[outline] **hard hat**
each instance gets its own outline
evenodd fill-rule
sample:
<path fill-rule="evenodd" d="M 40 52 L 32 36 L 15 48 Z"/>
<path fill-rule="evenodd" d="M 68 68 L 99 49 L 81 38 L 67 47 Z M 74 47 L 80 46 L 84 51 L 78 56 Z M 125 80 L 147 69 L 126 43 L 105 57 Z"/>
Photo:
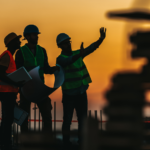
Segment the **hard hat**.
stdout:
<path fill-rule="evenodd" d="M 56 40 L 58 46 L 61 42 L 62 42 L 67 39 L 71 39 L 68 35 L 64 33 L 60 33 L 57 37 Z"/>
<path fill-rule="evenodd" d="M 22 36 L 23 35 L 18 35 L 17 37 L 17 34 L 13 32 L 9 33 L 4 39 L 4 42 L 6 46 L 14 39 L 17 38 L 21 38 Z"/>
<path fill-rule="evenodd" d="M 31 25 L 26 26 L 23 33 L 24 37 L 26 34 L 35 33 L 40 34 L 39 30 L 37 26 L 31 24 Z"/>

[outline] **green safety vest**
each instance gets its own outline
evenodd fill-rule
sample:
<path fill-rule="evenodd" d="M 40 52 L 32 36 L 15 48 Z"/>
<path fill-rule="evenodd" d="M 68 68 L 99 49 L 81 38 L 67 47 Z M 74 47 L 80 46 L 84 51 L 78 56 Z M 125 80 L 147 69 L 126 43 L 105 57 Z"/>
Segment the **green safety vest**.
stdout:
<path fill-rule="evenodd" d="M 40 66 L 39 73 L 41 79 L 44 83 L 44 69 L 43 71 L 44 67 L 44 55 L 42 47 L 41 47 L 38 45 L 36 45 L 36 56 L 33 55 L 33 54 L 28 47 L 29 46 L 23 45 L 25 46 L 21 47 L 22 55 L 23 53 L 24 62 L 24 66 L 28 72 L 34 68 L 38 66 Z"/>
<path fill-rule="evenodd" d="M 92 82 L 87 69 L 83 61 L 82 57 L 81 57 L 73 63 L 67 66 L 68 67 L 63 67 L 65 74 L 65 80 L 62 86 L 62 90 L 71 89 L 77 88 L 81 86 L 83 82 L 84 85 L 86 85 L 91 82 Z M 81 52 L 79 51 L 73 51 L 73 55 L 79 54 Z M 60 56 L 67 58 L 70 56 L 63 55 L 61 54 Z"/>

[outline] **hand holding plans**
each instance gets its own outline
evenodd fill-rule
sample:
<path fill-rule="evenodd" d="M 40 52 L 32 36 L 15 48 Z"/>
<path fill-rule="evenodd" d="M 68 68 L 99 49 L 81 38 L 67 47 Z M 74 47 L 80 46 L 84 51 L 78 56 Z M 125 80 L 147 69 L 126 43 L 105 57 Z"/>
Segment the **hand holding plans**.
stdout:
<path fill-rule="evenodd" d="M 24 67 L 22 67 L 13 72 L 7 75 L 10 79 L 16 82 L 22 81 L 25 80 L 25 83 L 32 79 L 32 78 Z"/>
<path fill-rule="evenodd" d="M 21 89 L 22 92 L 26 99 L 27 99 L 32 102 L 36 102 L 36 103 L 41 101 L 56 90 L 59 87 L 63 84 L 64 80 L 64 73 L 62 68 L 61 67 L 62 66 L 56 65 L 60 67 L 60 70 L 61 71 L 56 71 L 54 72 L 55 80 L 54 87 L 52 88 L 49 87 L 44 84 L 40 78 L 39 73 L 39 68 L 40 68 L 39 66 L 33 69 L 29 72 L 29 74 L 32 78 L 32 80 L 28 81 Z"/>

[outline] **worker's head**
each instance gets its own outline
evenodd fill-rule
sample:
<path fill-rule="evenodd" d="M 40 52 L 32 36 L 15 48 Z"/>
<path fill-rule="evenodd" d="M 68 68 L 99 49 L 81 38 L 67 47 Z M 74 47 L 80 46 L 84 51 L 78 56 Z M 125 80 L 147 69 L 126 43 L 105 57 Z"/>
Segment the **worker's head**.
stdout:
<path fill-rule="evenodd" d="M 18 49 L 19 49 L 21 44 L 20 39 L 22 36 L 20 35 L 17 36 L 17 34 L 13 32 L 9 34 L 4 38 L 4 41 L 5 45 L 8 49 L 9 50 L 14 50 L 14 51 Z"/>
<path fill-rule="evenodd" d="M 40 34 L 38 27 L 34 25 L 29 25 L 25 27 L 23 34 L 25 38 L 28 42 L 29 43 L 35 45 L 37 45 L 38 41 L 38 34 Z"/>
<path fill-rule="evenodd" d="M 61 51 L 68 52 L 72 51 L 71 44 L 70 38 L 71 39 L 68 35 L 64 33 L 60 33 L 57 37 L 56 42 L 57 42 L 57 46 L 63 50 Z"/>

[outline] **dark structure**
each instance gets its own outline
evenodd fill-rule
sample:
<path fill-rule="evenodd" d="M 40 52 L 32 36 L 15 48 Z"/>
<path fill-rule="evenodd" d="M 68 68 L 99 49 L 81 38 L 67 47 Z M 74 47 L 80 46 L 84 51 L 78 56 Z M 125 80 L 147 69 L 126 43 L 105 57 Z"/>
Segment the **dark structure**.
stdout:
<path fill-rule="evenodd" d="M 150 37 L 150 31 L 138 31 L 130 36 L 130 42 L 136 46 L 136 48 L 132 50 L 131 54 L 132 58 L 136 58 L 143 57 L 147 58 L 148 62 L 143 68 L 140 74 L 133 72 L 124 72 L 116 74 L 112 79 L 113 85 L 111 89 L 105 94 L 106 97 L 109 102 L 109 106 L 104 109 L 105 114 L 108 116 L 109 120 L 106 125 L 106 133 L 101 136 L 100 143 L 100 150 L 106 150 L 110 149 L 115 150 L 133 150 L 150 149 L 149 142 L 149 136 L 148 132 L 144 132 L 143 114 L 142 110 L 145 103 L 145 92 L 150 89 L 150 41 L 149 43 Z M 150 20 L 150 15 L 149 11 L 145 10 L 126 10 L 122 11 L 109 12 L 107 15 L 109 18 L 113 18 L 138 20 Z M 143 145 L 143 140 L 147 144 Z"/>
<path fill-rule="evenodd" d="M 104 112 L 108 115 L 109 120 L 106 124 L 106 132 L 103 136 L 101 140 L 101 148 L 102 150 L 111 149 L 120 150 L 120 149 L 124 150 L 128 149 L 129 150 L 140 150 L 141 148 L 142 142 L 143 126 L 143 122 L 142 109 L 144 105 L 144 90 L 141 85 L 142 83 L 141 77 L 139 74 L 133 73 L 119 73 L 113 77 L 112 82 L 114 83 L 111 89 L 111 90 L 106 93 L 106 97 L 109 102 L 109 106 L 105 108 Z"/>

